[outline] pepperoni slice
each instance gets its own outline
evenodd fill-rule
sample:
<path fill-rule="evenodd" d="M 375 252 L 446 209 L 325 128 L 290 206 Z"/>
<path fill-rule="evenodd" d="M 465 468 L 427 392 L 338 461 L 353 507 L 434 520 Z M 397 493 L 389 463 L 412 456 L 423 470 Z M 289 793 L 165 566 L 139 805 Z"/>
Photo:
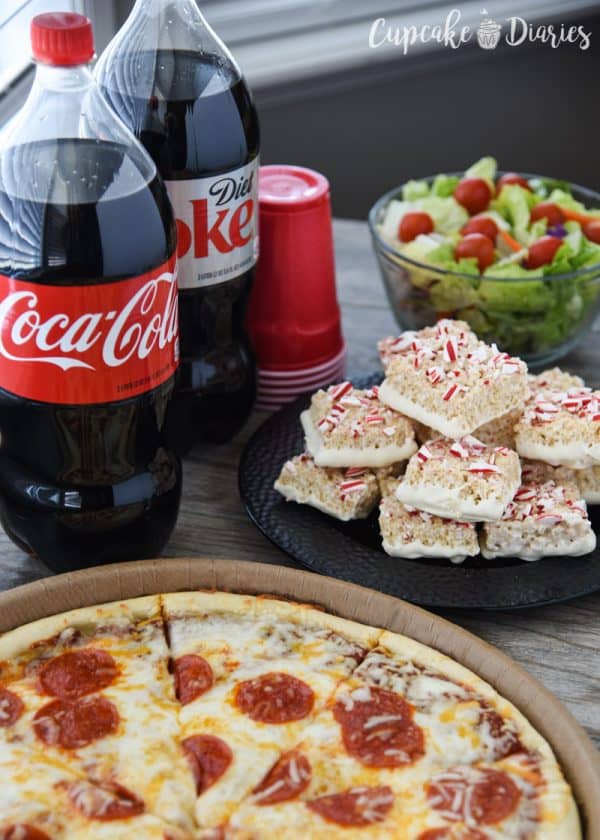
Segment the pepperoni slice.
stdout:
<path fill-rule="evenodd" d="M 322 796 L 306 803 L 308 808 L 321 816 L 324 820 L 346 827 L 365 827 L 383 821 L 393 806 L 394 799 L 392 791 L 388 786 L 365 787 L 352 788 L 335 794 Z"/>
<path fill-rule="evenodd" d="M 368 767 L 389 768 L 405 766 L 412 763 L 424 755 L 425 749 L 424 735 L 420 727 L 412 721 L 413 710 L 409 703 L 396 693 L 388 690 L 375 687 L 363 687 L 337 700 L 333 712 L 342 729 L 342 738 L 346 751 Z"/>
<path fill-rule="evenodd" d="M 39 682 L 46 693 L 62 699 L 75 699 L 103 689 L 113 683 L 119 672 L 116 662 L 110 654 L 102 650 L 91 648 L 70 651 L 55 657 L 41 667 L 39 673 Z"/>
<path fill-rule="evenodd" d="M 101 696 L 76 701 L 56 699 L 39 709 L 33 719 L 33 728 L 38 738 L 46 744 L 74 750 L 115 732 L 119 723 L 119 714 L 114 704 Z"/>
<path fill-rule="evenodd" d="M 215 736 L 203 734 L 190 736 L 182 741 L 182 747 L 191 766 L 196 785 L 197 795 L 201 794 L 214 784 L 227 770 L 233 759 L 233 754 L 229 746 L 221 739 Z"/>
<path fill-rule="evenodd" d="M 522 794 L 507 773 L 489 768 L 458 767 L 436 775 L 426 786 L 426 793 L 430 805 L 449 819 L 462 820 L 481 825 L 495 825 L 508 817 L 516 810 Z"/>
<path fill-rule="evenodd" d="M 254 721 L 272 724 L 280 724 L 305 718 L 312 710 L 315 698 L 312 689 L 302 680 L 283 672 L 270 672 L 253 679 L 242 682 L 237 686 L 235 702 L 239 709 Z"/>
<path fill-rule="evenodd" d="M 0 840 L 51 840 L 48 834 L 41 830 L 27 823 L 13 824 L 3 829 L 0 829 Z"/>
<path fill-rule="evenodd" d="M 24 704 L 20 698 L 13 692 L 3 687 L 0 687 L 0 727 L 7 727 L 13 725 L 20 717 L 24 710 Z"/>
<path fill-rule="evenodd" d="M 312 775 L 311 764 L 305 756 L 295 750 L 281 756 L 264 778 L 253 790 L 257 805 L 271 805 L 294 799 L 302 793 L 309 785 Z"/>
<path fill-rule="evenodd" d="M 126 819 L 144 813 L 145 805 L 142 799 L 120 784 L 115 782 L 96 785 L 86 781 L 78 781 L 74 782 L 62 782 L 58 785 L 66 791 L 73 807 L 87 818 L 102 821 L 109 821 Z"/>
<path fill-rule="evenodd" d="M 176 696 L 182 705 L 188 704 L 203 694 L 211 688 L 214 682 L 214 675 L 210 665 L 202 656 L 190 654 L 174 660 L 173 666 Z"/>

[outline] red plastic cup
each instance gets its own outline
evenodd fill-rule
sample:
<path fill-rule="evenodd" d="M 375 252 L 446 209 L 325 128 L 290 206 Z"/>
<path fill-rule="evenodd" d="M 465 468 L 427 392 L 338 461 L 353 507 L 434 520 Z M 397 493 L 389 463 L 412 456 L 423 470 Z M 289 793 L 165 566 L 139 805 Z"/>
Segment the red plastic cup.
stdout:
<path fill-rule="evenodd" d="M 324 176 L 310 169 L 282 165 L 261 167 L 259 185 L 260 223 L 260 255 L 248 312 L 248 329 L 254 345 L 259 369 L 271 371 L 291 371 L 314 367 L 327 362 L 342 352 L 344 345 L 335 282 L 335 270 L 329 184 Z"/>

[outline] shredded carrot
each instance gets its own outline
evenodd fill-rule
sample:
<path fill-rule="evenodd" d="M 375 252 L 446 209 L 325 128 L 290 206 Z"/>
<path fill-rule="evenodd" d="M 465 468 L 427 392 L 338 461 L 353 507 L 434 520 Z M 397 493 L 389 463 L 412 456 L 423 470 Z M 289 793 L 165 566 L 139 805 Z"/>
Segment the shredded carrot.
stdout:
<path fill-rule="evenodd" d="M 513 251 L 517 252 L 523 250 L 524 246 L 515 239 L 508 233 L 504 230 L 500 229 L 499 233 L 503 240 Z"/>
<path fill-rule="evenodd" d="M 566 209 L 561 207 L 563 213 L 567 220 L 576 221 L 583 225 L 599 217 L 596 217 L 570 209 Z"/>

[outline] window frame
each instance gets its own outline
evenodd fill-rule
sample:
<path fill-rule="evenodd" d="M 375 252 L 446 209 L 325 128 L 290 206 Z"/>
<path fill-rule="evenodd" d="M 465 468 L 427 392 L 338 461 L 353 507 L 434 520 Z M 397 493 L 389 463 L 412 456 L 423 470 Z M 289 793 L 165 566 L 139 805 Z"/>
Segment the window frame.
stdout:
<path fill-rule="evenodd" d="M 101 12 L 94 0 L 69 0 L 69 10 L 84 14 L 92 20 L 97 53 L 101 51 L 106 46 L 115 30 L 117 19 L 115 5 L 115 0 L 102 0 L 102 8 Z M 28 58 L 22 64 L 14 76 L 0 92 L 0 127 L 4 127 L 22 105 L 29 91 L 34 73 L 34 63 Z M 25 9 L 31 0 L 23 0 L 7 19 L 7 24 L 17 14 Z M 25 57 L 28 55 L 28 45 L 23 45 Z"/>
<path fill-rule="evenodd" d="M 310 84 L 312 89 L 328 85 L 327 78 L 345 71 L 383 68 L 393 61 L 395 70 L 400 70 L 402 61 L 408 62 L 400 49 L 391 45 L 372 50 L 368 43 L 370 29 L 375 19 L 383 17 L 391 24 L 420 26 L 424 23 L 441 22 L 453 6 L 439 0 L 322 0 L 318 3 L 313 0 L 196 0 L 209 23 L 230 47 L 254 90 L 269 92 L 289 83 Z M 512 15 L 522 16 L 532 23 L 552 22 L 564 19 L 574 20 L 600 8 L 600 0 L 525 0 L 524 0 L 493 0 L 487 10 L 490 16 L 503 19 Z M 74 8 L 89 16 L 94 24 L 97 52 L 100 53 L 128 12 L 127 7 L 134 0 L 71 0 Z M 29 64 L 0 95 L 0 128 L 18 110 L 27 94 L 33 73 L 33 65 Z M 453 5 L 461 10 L 463 23 L 476 28 L 482 17 L 482 0 L 466 0 Z M 432 43 L 412 46 L 409 57 L 423 57 L 432 52 L 452 52 Z"/>

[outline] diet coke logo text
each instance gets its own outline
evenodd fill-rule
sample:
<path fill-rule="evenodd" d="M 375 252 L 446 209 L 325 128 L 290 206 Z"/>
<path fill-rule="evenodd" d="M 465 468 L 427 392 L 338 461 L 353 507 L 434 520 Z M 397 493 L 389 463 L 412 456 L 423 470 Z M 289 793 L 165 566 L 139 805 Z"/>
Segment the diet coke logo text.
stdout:
<path fill-rule="evenodd" d="M 177 222 L 179 269 L 179 288 L 192 288 L 226 280 L 242 273 L 252 267 L 257 258 L 257 175 L 258 161 L 227 175 L 220 175 L 208 178 L 167 182 L 168 192 L 175 210 Z"/>
<path fill-rule="evenodd" d="M 73 404 L 107 402 L 142 393 L 155 387 L 172 375 L 177 366 L 178 337 L 176 263 L 174 254 L 169 261 L 148 274 L 122 281 L 91 286 L 72 286 L 64 287 L 30 283 L 0 275 L 0 388 L 34 400 Z"/>

